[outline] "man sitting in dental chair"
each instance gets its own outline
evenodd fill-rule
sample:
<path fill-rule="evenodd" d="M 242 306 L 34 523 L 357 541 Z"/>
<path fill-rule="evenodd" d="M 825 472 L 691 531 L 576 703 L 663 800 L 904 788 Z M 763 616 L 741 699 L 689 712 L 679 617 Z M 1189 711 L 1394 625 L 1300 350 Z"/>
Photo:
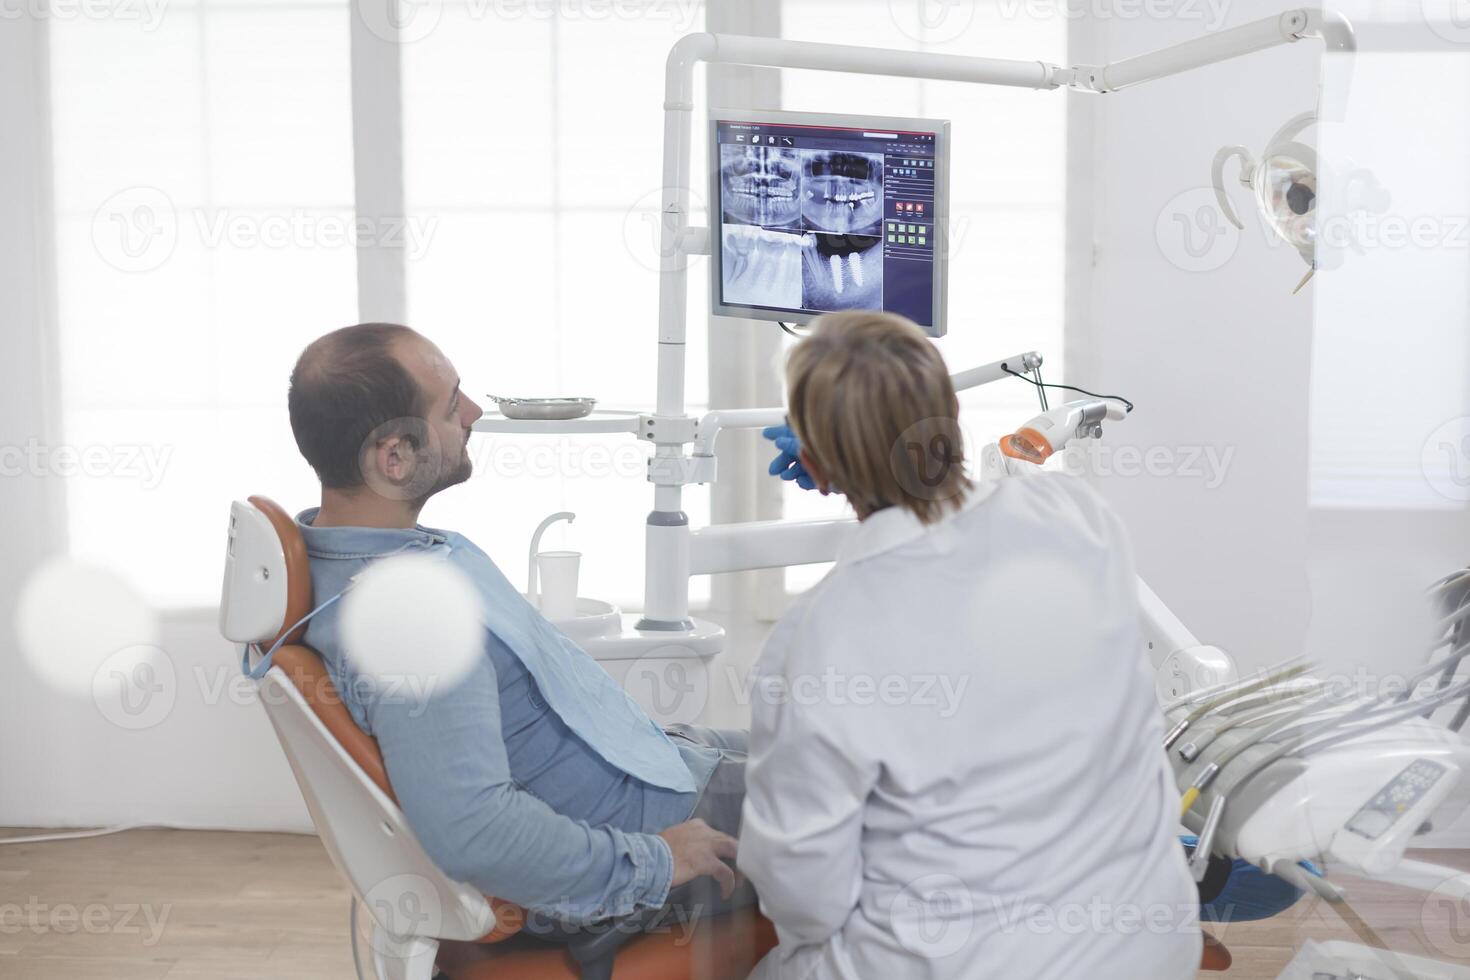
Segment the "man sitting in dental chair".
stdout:
<path fill-rule="evenodd" d="M 542 619 L 479 548 L 459 534 L 418 525 L 418 514 L 431 495 L 467 480 L 472 470 L 466 443 L 482 409 L 461 390 L 453 366 L 433 344 L 405 326 L 367 323 L 331 332 L 306 348 L 292 372 L 288 402 L 296 445 L 321 480 L 321 505 L 298 515 L 318 603 L 340 593 L 371 561 L 408 552 L 443 553 L 480 592 L 486 649 L 461 684 L 434 686 L 426 703 L 356 672 L 342 645 L 336 603 L 311 619 L 304 641 L 320 653 L 355 722 L 378 741 L 397 800 L 428 854 L 450 876 L 529 909 L 528 933 L 540 922 L 592 922 L 678 903 L 707 913 L 754 900 L 749 885 L 739 887 L 732 869 L 743 789 L 744 735 L 687 726 L 661 731 L 597 663 Z"/>
<path fill-rule="evenodd" d="M 481 408 L 460 390 L 454 367 L 432 343 L 404 326 L 367 323 L 329 333 L 306 347 L 292 372 L 288 408 L 297 445 L 322 482 L 321 505 L 297 516 L 310 557 L 313 590 L 319 604 L 337 595 L 373 560 L 410 551 L 442 553 L 471 579 L 480 594 L 486 650 L 462 684 L 433 686 L 427 703 L 358 674 L 342 648 L 337 602 L 325 607 L 310 621 L 304 641 L 320 653 L 355 722 L 377 740 L 399 803 L 426 851 L 447 874 L 556 922 L 583 923 L 671 906 L 711 914 L 755 901 L 754 891 L 732 871 L 745 791 L 746 734 L 686 726 L 660 731 L 599 665 L 543 619 L 481 550 L 462 535 L 417 524 L 419 513 L 432 494 L 465 481 L 472 471 L 466 443 Z M 1284 882 L 1222 863 L 1212 888 L 1240 919 L 1275 914 L 1299 895 Z M 781 434 L 783 476 L 806 482 L 792 433 Z"/>

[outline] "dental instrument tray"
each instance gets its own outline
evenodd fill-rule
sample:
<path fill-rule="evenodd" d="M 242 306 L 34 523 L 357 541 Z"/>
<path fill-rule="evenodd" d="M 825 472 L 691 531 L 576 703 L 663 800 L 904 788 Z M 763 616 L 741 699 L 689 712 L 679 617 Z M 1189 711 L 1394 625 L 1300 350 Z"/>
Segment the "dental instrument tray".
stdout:
<path fill-rule="evenodd" d="M 505 418 L 519 420 L 568 420 L 581 418 L 590 414 L 596 402 L 594 398 L 582 397 L 518 398 L 489 395 Z"/>

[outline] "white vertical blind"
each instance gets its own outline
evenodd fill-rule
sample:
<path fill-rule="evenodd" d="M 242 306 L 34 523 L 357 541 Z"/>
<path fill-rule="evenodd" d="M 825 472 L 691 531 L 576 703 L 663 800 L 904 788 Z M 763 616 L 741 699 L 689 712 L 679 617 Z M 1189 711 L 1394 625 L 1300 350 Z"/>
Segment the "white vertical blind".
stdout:
<path fill-rule="evenodd" d="M 156 20 L 122 16 L 129 4 L 98 8 L 100 14 L 49 20 L 63 446 L 50 453 L 49 466 L 67 478 L 68 523 L 74 554 L 121 570 L 149 597 L 162 604 L 211 605 L 218 597 L 219 533 L 228 499 L 263 491 L 294 507 L 313 503 L 316 488 L 291 439 L 284 398 L 288 372 L 300 347 L 325 330 L 355 320 L 355 255 L 349 235 L 353 213 L 346 1 L 254 4 L 198 0 L 158 7 Z"/>

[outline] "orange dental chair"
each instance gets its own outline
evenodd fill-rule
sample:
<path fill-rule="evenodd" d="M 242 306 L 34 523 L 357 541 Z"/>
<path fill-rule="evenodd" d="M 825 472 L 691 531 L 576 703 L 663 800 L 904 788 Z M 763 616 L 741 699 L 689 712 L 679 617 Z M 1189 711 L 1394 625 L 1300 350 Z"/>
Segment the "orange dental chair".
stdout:
<path fill-rule="evenodd" d="M 738 980 L 777 942 L 772 924 L 752 908 L 700 921 L 697 927 L 636 932 L 636 923 L 568 932 L 555 942 L 527 935 L 525 910 L 446 877 L 426 855 L 397 804 L 376 741 L 357 727 L 316 652 L 299 643 L 306 625 L 296 625 L 314 608 L 306 545 L 293 519 L 271 499 L 256 495 L 232 506 L 220 630 L 230 641 L 268 649 L 286 634 L 259 686 L 260 699 L 294 773 L 317 831 L 333 863 L 371 918 L 370 960 L 381 980 L 430 980 L 437 970 L 449 980 Z"/>

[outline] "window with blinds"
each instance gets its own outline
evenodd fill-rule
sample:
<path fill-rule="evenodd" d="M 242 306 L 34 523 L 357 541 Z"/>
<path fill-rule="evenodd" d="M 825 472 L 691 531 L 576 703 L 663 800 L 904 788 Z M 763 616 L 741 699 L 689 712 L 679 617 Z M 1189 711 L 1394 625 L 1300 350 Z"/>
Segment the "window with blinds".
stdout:
<path fill-rule="evenodd" d="M 74 555 L 121 570 L 149 599 L 164 605 L 207 606 L 218 601 L 217 569 L 228 500 L 266 492 L 291 508 L 315 504 L 317 483 L 295 449 L 284 397 L 289 370 L 300 348 L 320 333 L 357 319 L 347 0 L 260 3 L 197 0 L 160 6 L 150 18 L 122 16 L 137 5 L 102 5 L 87 15 L 49 19 L 50 87 L 63 445 L 47 461 L 66 484 L 69 539 Z"/>

